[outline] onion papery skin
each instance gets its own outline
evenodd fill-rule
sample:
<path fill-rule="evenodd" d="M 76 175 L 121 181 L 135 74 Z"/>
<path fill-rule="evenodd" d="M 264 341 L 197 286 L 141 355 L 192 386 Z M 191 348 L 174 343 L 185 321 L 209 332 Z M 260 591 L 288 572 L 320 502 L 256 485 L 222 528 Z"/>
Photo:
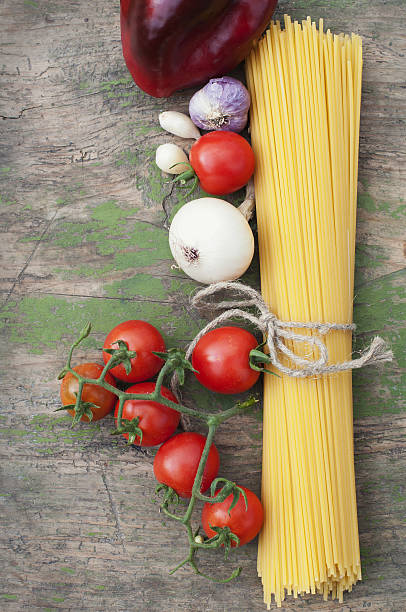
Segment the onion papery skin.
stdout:
<path fill-rule="evenodd" d="M 245 217 L 232 204 L 217 198 L 200 198 L 185 204 L 176 214 L 171 224 L 169 232 L 169 243 L 172 254 L 179 267 L 189 276 L 200 283 L 207 284 L 239 278 L 246 271 L 250 264 L 254 253 L 254 239 L 252 231 Z"/>

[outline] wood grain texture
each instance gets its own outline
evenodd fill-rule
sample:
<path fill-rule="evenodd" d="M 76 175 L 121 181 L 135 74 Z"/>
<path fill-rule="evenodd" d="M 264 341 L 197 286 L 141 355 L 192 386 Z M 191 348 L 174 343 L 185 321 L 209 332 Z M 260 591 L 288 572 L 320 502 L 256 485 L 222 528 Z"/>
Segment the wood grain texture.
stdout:
<path fill-rule="evenodd" d="M 2 274 L 0 292 L 2 306 L 1 481 L 2 513 L 0 547 L 7 570 L 0 577 L 0 610 L 128 611 L 139 610 L 251 611 L 264 609 L 255 562 L 255 542 L 238 551 L 225 566 L 219 555 L 201 560 L 206 571 L 228 573 L 236 565 L 244 566 L 241 578 L 226 587 L 211 584 L 183 570 L 171 577 L 166 572 L 183 557 L 182 531 L 164 521 L 157 511 L 152 473 L 153 451 L 131 448 L 109 435 L 110 421 L 71 429 L 67 418 L 51 412 L 59 406 L 56 374 L 63 365 L 67 347 L 86 321 L 93 320 L 94 332 L 76 359 L 96 359 L 106 332 L 120 320 L 143 317 L 161 328 L 169 345 L 185 345 L 204 323 L 188 302 L 196 285 L 172 267 L 161 202 L 169 189 L 152 163 L 156 146 L 166 141 L 181 142 L 161 131 L 157 119 L 159 110 L 186 110 L 191 91 L 179 93 L 167 100 L 156 100 L 136 89 L 121 57 L 118 1 L 6 0 L 1 4 L 0 185 Z M 283 609 L 402 612 L 406 607 L 405 520 L 406 511 L 405 374 L 405 149 L 405 4 L 393 0 L 294 0 L 279 2 L 278 17 L 287 11 L 293 18 L 322 17 L 333 32 L 354 31 L 363 36 L 365 56 L 362 108 L 355 316 L 358 327 L 356 350 L 378 332 L 391 341 L 397 361 L 381 370 L 369 369 L 354 375 L 356 474 L 364 581 L 340 604 L 309 597 L 284 602 Z M 222 457 L 222 474 L 260 490 L 261 418 L 260 412 L 223 425 L 216 440 Z M 190 397 L 207 407 L 219 404 L 219 400 L 191 385 Z M 244 280 L 258 285 L 258 263 L 256 259 Z M 168 199 L 169 210 L 183 204 L 182 196 L 174 194 Z"/>

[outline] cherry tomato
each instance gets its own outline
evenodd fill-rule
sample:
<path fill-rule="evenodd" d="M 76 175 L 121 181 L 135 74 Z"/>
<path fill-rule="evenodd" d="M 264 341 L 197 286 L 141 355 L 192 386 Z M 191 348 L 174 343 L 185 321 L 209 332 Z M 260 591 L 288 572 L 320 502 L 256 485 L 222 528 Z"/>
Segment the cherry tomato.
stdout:
<path fill-rule="evenodd" d="M 167 440 L 175 431 L 179 423 L 180 417 L 179 412 L 158 402 L 149 400 L 135 400 L 131 399 L 124 402 L 122 418 L 129 420 L 139 416 L 139 421 L 138 425 L 143 433 L 142 444 L 138 436 L 133 444 L 144 446 L 153 446 L 158 445 Z M 126 390 L 129 393 L 134 393 L 141 394 L 152 393 L 155 389 L 155 383 L 151 382 L 145 382 L 132 386 Z M 162 386 L 161 393 L 165 398 L 177 403 L 177 399 L 170 390 Z M 115 416 L 117 420 L 119 402 L 116 403 Z M 122 435 L 128 440 L 128 433 Z"/>
<path fill-rule="evenodd" d="M 190 151 L 189 160 L 200 181 L 202 189 L 212 195 L 224 195 L 236 191 L 244 186 L 253 174 L 255 163 L 254 153 L 249 143 L 241 135 L 228 131 L 212 131 L 199 138 L 193 145 Z"/>
<path fill-rule="evenodd" d="M 203 435 L 193 432 L 187 432 L 176 435 L 165 442 L 159 449 L 154 460 L 154 474 L 158 481 L 172 487 L 180 497 L 189 498 L 192 494 L 192 488 L 206 439 Z M 208 489 L 211 483 L 217 475 L 219 467 L 219 455 L 216 447 L 213 443 L 210 448 L 207 461 L 203 475 L 201 490 L 203 492 Z"/>
<path fill-rule="evenodd" d="M 196 376 L 202 385 L 215 392 L 227 394 L 241 393 L 253 386 L 261 373 L 249 367 L 249 352 L 258 345 L 256 338 L 249 332 L 241 327 L 225 326 L 209 331 L 199 340 L 192 354 L 192 364 L 197 371 Z"/>
<path fill-rule="evenodd" d="M 252 540 L 259 532 L 263 523 L 263 510 L 261 502 L 253 492 L 245 487 L 239 487 L 245 491 L 247 498 L 247 510 L 244 498 L 241 494 L 236 505 L 228 515 L 228 511 L 233 499 L 233 494 L 230 494 L 223 502 L 217 503 L 206 503 L 203 508 L 202 513 L 202 525 L 206 534 L 209 538 L 215 536 L 216 532 L 209 527 L 223 527 L 228 526 L 234 534 L 238 536 L 240 540 L 239 547 Z M 231 540 L 231 546 L 235 547 L 236 543 Z"/>
<path fill-rule="evenodd" d="M 152 351 L 161 352 L 165 352 L 165 343 L 159 331 L 153 325 L 141 320 L 130 320 L 121 323 L 111 330 L 104 343 L 103 349 L 115 349 L 119 348 L 117 343 L 118 339 L 126 342 L 129 350 L 136 351 L 137 356 L 131 360 L 131 372 L 127 374 L 123 364 L 120 364 L 110 370 L 114 377 L 126 382 L 139 382 L 147 380 L 151 378 L 159 371 L 163 364 L 163 360 L 152 354 Z M 112 357 L 109 353 L 103 352 L 103 357 L 105 364 Z"/>
<path fill-rule="evenodd" d="M 97 421 L 103 418 L 113 409 L 117 399 L 115 394 L 97 385 L 91 384 L 85 384 L 82 393 L 82 401 L 96 404 L 99 408 L 90 407 L 93 415 L 93 421 Z M 60 392 L 61 401 L 64 406 L 76 403 L 76 397 L 79 387 L 78 379 L 74 375 L 69 372 L 65 376 L 62 381 Z M 86 378 L 98 379 L 104 367 L 96 363 L 84 363 L 73 368 L 75 372 Z M 108 372 L 105 377 L 105 381 L 114 387 L 116 384 L 114 379 Z M 83 414 L 81 421 L 89 421 L 87 416 Z M 74 415 L 74 410 L 68 410 L 69 414 Z"/>

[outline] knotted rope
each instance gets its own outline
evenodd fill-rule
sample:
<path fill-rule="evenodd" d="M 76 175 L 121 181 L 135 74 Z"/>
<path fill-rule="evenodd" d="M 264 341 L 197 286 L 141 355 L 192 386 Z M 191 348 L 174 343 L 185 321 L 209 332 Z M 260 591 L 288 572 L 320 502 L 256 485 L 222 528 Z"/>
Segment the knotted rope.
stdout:
<path fill-rule="evenodd" d="M 261 296 L 256 290 L 239 282 L 224 281 L 212 284 L 201 290 L 191 299 L 191 304 L 197 308 L 209 307 L 215 311 L 223 311 L 203 328 L 189 345 L 186 352 L 186 358 L 190 358 L 197 343 L 204 334 L 232 318 L 241 318 L 250 322 L 264 334 L 271 362 L 277 370 L 290 377 L 303 378 L 335 373 L 393 360 L 393 354 L 382 338 L 376 336 L 358 359 L 346 361 L 340 363 L 328 364 L 328 351 L 326 345 L 321 338 L 315 336 L 299 334 L 292 329 L 305 329 L 318 331 L 322 337 L 332 330 L 353 331 L 357 327 L 353 324 L 283 321 L 278 319 L 275 314 L 271 312 Z M 285 339 L 308 344 L 318 348 L 319 358 L 315 360 L 299 356 L 286 346 Z M 222 291 L 230 292 L 234 299 L 219 302 L 209 299 Z M 279 354 L 287 355 L 294 367 L 289 367 L 280 362 Z M 177 385 L 176 375 L 172 381 L 172 386 L 176 391 Z M 254 307 L 257 313 L 252 315 L 246 308 Z"/>

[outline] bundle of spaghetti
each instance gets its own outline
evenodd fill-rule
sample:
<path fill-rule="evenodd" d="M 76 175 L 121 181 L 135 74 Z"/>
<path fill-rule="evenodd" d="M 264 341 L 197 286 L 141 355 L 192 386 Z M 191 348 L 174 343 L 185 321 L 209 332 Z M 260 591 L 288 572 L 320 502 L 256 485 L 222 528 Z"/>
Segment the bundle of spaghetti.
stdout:
<path fill-rule="evenodd" d="M 255 183 L 262 293 L 265 301 L 278 318 L 289 321 L 352 323 L 358 151 L 362 60 L 361 39 L 357 36 L 333 35 L 308 19 L 300 24 L 286 17 L 283 31 L 279 22 L 273 23 L 253 49 L 246 62 L 247 80 L 252 99 L 251 114 L 251 138 L 257 162 Z M 351 372 L 342 372 L 317 378 L 265 377 L 263 443 L 262 496 L 265 512 L 265 523 L 259 540 L 258 571 L 263 583 L 265 603 L 270 607 L 272 595 L 279 606 L 287 594 L 319 593 L 342 600 L 343 595 L 361 576 L 354 475 Z M 324 337 L 331 364 L 351 358 L 352 332 L 333 330 Z M 319 357 L 301 343 L 291 342 L 289 346 L 295 353 L 313 359 Z"/>

